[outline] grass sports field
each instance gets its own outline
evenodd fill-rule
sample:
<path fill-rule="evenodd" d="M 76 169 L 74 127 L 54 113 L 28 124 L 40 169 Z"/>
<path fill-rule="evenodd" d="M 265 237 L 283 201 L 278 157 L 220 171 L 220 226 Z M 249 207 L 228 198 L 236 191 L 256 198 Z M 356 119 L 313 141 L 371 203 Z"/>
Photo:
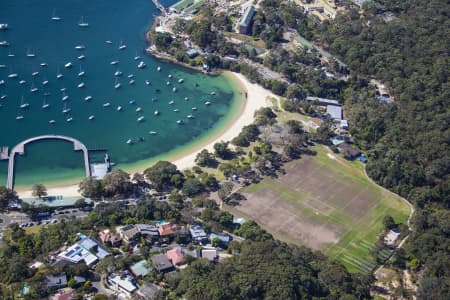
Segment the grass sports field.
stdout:
<path fill-rule="evenodd" d="M 302 244 L 317 250 L 321 250 L 327 255 L 341 262 L 352 272 L 368 272 L 376 265 L 369 253 L 382 229 L 382 220 L 384 216 L 389 214 L 398 222 L 406 223 L 409 213 L 409 206 L 397 196 L 375 185 L 365 176 L 362 164 L 358 162 L 349 162 L 337 155 L 333 154 L 326 148 L 322 146 L 316 146 L 317 156 L 304 156 L 299 160 L 291 162 L 285 165 L 286 175 L 281 175 L 277 178 L 268 178 L 241 191 L 248 198 L 236 207 L 227 207 L 231 212 L 249 219 L 253 219 L 277 238 L 291 243 Z"/>

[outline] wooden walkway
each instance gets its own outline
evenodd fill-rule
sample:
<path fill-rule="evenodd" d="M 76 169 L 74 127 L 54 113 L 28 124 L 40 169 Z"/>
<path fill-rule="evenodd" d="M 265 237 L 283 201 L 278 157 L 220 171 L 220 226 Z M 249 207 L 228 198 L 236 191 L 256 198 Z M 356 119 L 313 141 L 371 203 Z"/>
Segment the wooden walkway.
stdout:
<path fill-rule="evenodd" d="M 26 144 L 41 140 L 56 139 L 68 141 L 74 143 L 74 151 L 83 151 L 85 169 L 86 177 L 90 176 L 89 156 L 87 147 L 77 139 L 66 136 L 60 135 L 42 135 L 25 140 L 13 147 L 9 156 L 8 172 L 7 183 L 7 188 L 13 189 L 14 183 L 14 170 L 15 154 L 22 155 L 25 153 L 25 146 Z"/>

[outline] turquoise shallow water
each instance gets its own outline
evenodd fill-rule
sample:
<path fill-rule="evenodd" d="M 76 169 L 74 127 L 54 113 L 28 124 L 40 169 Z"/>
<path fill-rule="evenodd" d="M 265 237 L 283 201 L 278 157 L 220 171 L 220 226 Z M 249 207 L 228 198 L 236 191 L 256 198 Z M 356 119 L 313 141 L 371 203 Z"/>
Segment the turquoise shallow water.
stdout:
<path fill-rule="evenodd" d="M 0 86 L 0 95 L 6 95 L 0 102 L 0 146 L 13 146 L 26 138 L 44 134 L 63 134 L 79 139 L 90 149 L 107 149 L 117 168 L 131 168 L 145 161 L 171 151 L 180 151 L 199 139 L 217 130 L 233 112 L 239 104 L 239 94 L 225 76 L 210 77 L 167 63 L 160 62 L 145 54 L 145 33 L 151 25 L 153 16 L 158 13 L 150 0 L 114 1 L 98 0 L 94 1 L 82 0 L 59 1 L 53 0 L 1 0 L 0 5 L 0 23 L 8 23 L 11 29 L 0 32 L 0 41 L 5 40 L 10 43 L 10 47 L 0 47 L 0 79 L 6 82 Z M 81 154 L 73 153 L 71 144 L 61 141 L 31 143 L 26 149 L 26 156 L 19 158 L 16 168 L 16 185 L 28 185 L 38 182 L 76 181 L 83 176 Z M 0 162 L 0 183 L 6 180 L 7 162 Z M 78 26 L 81 16 L 90 26 L 84 29 Z M 148 66 L 143 69 L 136 68 L 141 60 Z M 51 21 L 52 16 L 61 16 L 61 22 Z M 31 105 L 25 109 L 18 108 L 23 102 Z M 117 50 L 121 42 L 127 46 L 125 50 Z M 85 46 L 85 50 L 75 50 L 76 44 Z M 10 73 L 18 73 L 18 78 L 7 78 Z M 113 88 L 116 82 L 121 82 L 121 89 Z M 63 114 L 64 105 L 70 109 L 70 113 Z M 114 76 L 115 71 L 120 71 L 124 74 L 118 77 Z M 68 62 L 72 62 L 72 68 L 63 67 Z M 77 77 L 80 70 L 85 72 L 85 76 Z M 61 101 L 64 95 L 70 96 L 66 102 Z M 27 57 L 26 53 L 34 53 L 36 57 Z M 120 61 L 116 66 L 109 63 L 115 60 Z M 65 75 L 60 79 L 55 78 L 58 73 Z M 175 1 L 162 1 L 167 6 Z M 24 116 L 23 120 L 15 120 L 18 115 Z M 91 101 L 85 101 L 86 96 L 92 96 Z M 44 99 L 49 108 L 43 109 Z M 136 80 L 133 86 L 128 82 L 132 79 Z M 183 125 L 177 124 L 176 120 L 183 120 Z M 125 143 L 130 139 L 134 141 L 132 145 Z M 140 117 L 145 117 L 141 123 L 136 120 Z M 85 88 L 77 88 L 84 81 Z M 38 88 L 36 92 L 30 92 L 33 87 Z M 117 106 L 122 106 L 122 111 L 117 111 Z M 146 85 L 145 80 L 151 81 L 151 85 Z M 110 107 L 104 107 L 104 103 L 110 103 Z M 160 112 L 159 116 L 154 115 L 155 110 Z M 49 120 L 55 120 L 55 124 L 49 124 Z M 84 54 L 85 60 L 77 59 Z M 191 114 L 195 116 L 191 119 L 186 117 Z M 138 61 L 134 56 L 142 56 Z M 40 72 L 35 77 L 32 72 Z M 207 100 L 212 105 L 204 105 Z M 129 103 L 131 99 L 135 100 L 134 104 Z M 91 115 L 96 117 L 89 121 Z"/>

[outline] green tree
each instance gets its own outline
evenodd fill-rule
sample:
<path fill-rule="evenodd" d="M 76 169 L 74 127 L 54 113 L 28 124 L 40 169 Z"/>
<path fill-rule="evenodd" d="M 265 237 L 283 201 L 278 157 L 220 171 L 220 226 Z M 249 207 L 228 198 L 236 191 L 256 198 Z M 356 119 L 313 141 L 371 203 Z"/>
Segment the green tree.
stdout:
<path fill-rule="evenodd" d="M 167 190 L 172 184 L 171 180 L 173 176 L 180 173 L 175 165 L 169 162 L 165 161 L 158 161 L 156 164 L 149 168 L 144 171 L 144 174 L 148 180 L 150 180 L 154 188 L 159 191 Z"/>
<path fill-rule="evenodd" d="M 9 201 L 18 199 L 17 193 L 13 190 L 9 189 L 4 186 L 0 186 L 0 210 L 1 212 L 5 211 L 8 207 Z"/>
<path fill-rule="evenodd" d="M 222 141 L 221 142 L 215 143 L 213 147 L 214 147 L 215 153 L 216 156 L 222 159 L 227 160 L 231 159 L 233 156 L 233 152 L 229 149 L 228 144 L 230 143 Z"/>
<path fill-rule="evenodd" d="M 132 184 L 130 180 L 130 175 L 122 170 L 118 169 L 112 171 L 104 176 L 103 181 L 103 187 L 105 195 L 112 197 L 117 196 L 126 196 L 132 192 L 133 188 Z"/>
<path fill-rule="evenodd" d="M 42 184 L 34 184 L 32 187 L 32 195 L 35 197 L 39 197 L 39 198 L 47 196 L 47 188 Z"/>
<path fill-rule="evenodd" d="M 86 177 L 80 182 L 79 187 L 79 192 L 85 197 L 93 199 L 99 199 L 102 197 L 103 193 L 103 184 L 101 180 L 98 180 L 93 177 Z"/>

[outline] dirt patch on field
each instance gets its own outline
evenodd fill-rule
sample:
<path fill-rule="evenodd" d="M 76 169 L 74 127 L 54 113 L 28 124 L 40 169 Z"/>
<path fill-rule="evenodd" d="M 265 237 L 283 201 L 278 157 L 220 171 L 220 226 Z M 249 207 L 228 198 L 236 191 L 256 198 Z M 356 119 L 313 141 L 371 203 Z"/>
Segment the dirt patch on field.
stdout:
<path fill-rule="evenodd" d="M 266 179 L 254 188 L 250 189 L 251 192 L 243 191 L 247 200 L 232 209 L 256 221 L 278 238 L 304 245 L 318 250 L 323 249 L 328 245 L 338 243 L 341 235 L 351 229 L 352 223 L 356 223 L 365 216 L 376 203 L 377 194 L 369 191 L 365 186 L 340 173 L 327 164 L 320 163 L 313 157 L 305 157 L 298 161 L 287 163 L 284 168 L 287 174 L 274 179 Z"/>

